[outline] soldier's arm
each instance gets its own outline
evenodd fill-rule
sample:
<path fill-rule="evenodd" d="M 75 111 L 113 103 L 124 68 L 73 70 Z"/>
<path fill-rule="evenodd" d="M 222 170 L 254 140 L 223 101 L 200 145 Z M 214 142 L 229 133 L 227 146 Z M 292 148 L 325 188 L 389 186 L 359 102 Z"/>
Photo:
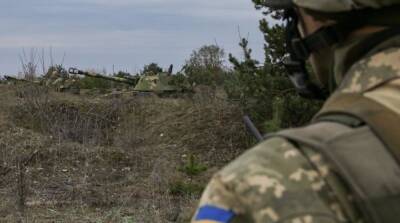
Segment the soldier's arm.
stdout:
<path fill-rule="evenodd" d="M 345 222 L 346 220 L 339 206 L 328 187 L 325 178 L 329 173 L 329 168 L 322 163 L 321 157 L 317 154 L 310 154 L 306 158 L 300 150 L 282 138 L 273 138 L 258 145 L 241 156 L 215 175 L 207 187 L 201 199 L 199 208 L 193 218 L 192 222 L 250 222 L 259 223 L 286 222 L 290 223 L 333 222 Z"/>

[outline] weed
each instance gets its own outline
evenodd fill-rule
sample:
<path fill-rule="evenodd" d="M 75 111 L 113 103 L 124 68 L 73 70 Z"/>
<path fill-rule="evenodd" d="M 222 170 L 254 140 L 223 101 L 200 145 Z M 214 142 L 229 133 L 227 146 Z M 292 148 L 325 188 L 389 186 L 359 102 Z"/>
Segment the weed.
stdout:
<path fill-rule="evenodd" d="M 202 163 L 197 162 L 195 157 L 192 153 L 192 155 L 190 155 L 188 161 L 184 166 L 180 168 L 180 172 L 181 171 L 190 176 L 195 176 L 207 170 L 207 168 L 206 166 L 201 164 Z"/>
<path fill-rule="evenodd" d="M 193 195 L 197 195 L 201 193 L 203 191 L 204 187 L 204 186 L 193 183 L 187 183 L 182 181 L 178 181 L 171 184 L 170 183 L 169 191 L 171 195 L 176 195 L 180 196 L 187 195 L 185 196 Z"/>
<path fill-rule="evenodd" d="M 120 222 L 121 223 L 134 223 L 136 222 L 134 218 L 135 217 L 127 216 L 123 216 L 123 213 L 121 213 L 121 209 L 113 209 L 107 213 L 106 214 L 103 218 L 97 220 L 96 223 Z"/>

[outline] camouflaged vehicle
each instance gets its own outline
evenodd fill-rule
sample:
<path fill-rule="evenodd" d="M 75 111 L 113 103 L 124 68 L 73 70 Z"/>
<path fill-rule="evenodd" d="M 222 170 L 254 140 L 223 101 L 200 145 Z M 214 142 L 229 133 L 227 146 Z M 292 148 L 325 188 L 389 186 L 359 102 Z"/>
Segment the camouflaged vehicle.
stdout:
<path fill-rule="evenodd" d="M 184 92 L 185 90 L 183 87 L 173 84 L 174 78 L 172 75 L 165 73 L 159 73 L 157 74 L 147 74 L 142 76 L 135 87 L 134 90 L 140 92 L 153 92 L 157 94 L 167 93 L 180 92 Z"/>
<path fill-rule="evenodd" d="M 103 79 L 115 82 L 120 83 L 126 84 L 130 86 L 135 87 L 135 86 L 139 79 L 138 77 L 124 77 L 108 76 L 89 71 L 85 71 L 75 68 L 69 68 L 68 72 L 73 75 L 82 75 L 88 77 L 94 78 Z M 108 92 L 104 92 L 104 89 L 92 89 L 89 91 L 85 93 L 91 94 L 95 93 L 96 94 L 101 94 L 108 93 L 104 95 L 106 96 L 110 96 L 115 97 L 113 96 L 118 96 L 125 93 L 130 93 L 130 91 L 125 91 L 128 89 L 126 89 L 122 91 L 121 92 L 119 88 L 116 92 L 114 91 L 110 93 Z M 92 91 L 94 90 L 100 90 L 100 92 Z"/>
<path fill-rule="evenodd" d="M 78 94 L 80 93 L 80 89 L 77 81 L 77 77 L 73 75 L 73 76 L 69 75 L 69 73 L 64 69 L 62 65 L 54 65 L 49 68 L 47 72 L 43 77 L 41 81 L 41 84 L 45 86 L 53 89 L 58 92 L 69 92 L 74 94 Z"/>
<path fill-rule="evenodd" d="M 77 82 L 76 78 L 73 77 L 61 78 L 60 77 L 54 80 L 54 78 L 51 82 L 50 79 L 46 79 L 45 77 L 41 78 L 37 78 L 37 79 L 33 81 L 21 78 L 18 78 L 10 76 L 5 75 L 4 78 L 6 83 L 10 84 L 25 83 L 30 84 L 34 84 L 47 87 L 53 89 L 58 92 L 69 92 L 74 94 L 78 94 L 80 93 L 80 89 Z"/>
<path fill-rule="evenodd" d="M 189 92 L 190 87 L 182 78 L 178 80 L 177 75 L 172 75 L 172 65 L 168 72 L 156 73 L 158 74 L 151 73 L 147 73 L 139 77 L 127 78 L 108 76 L 103 75 L 91 72 L 84 71 L 74 68 L 70 68 L 69 71 L 70 74 L 76 74 L 88 76 L 90 77 L 104 79 L 116 82 L 123 83 L 134 86 L 133 91 L 136 93 L 154 93 L 160 96 L 170 95 L 171 94 L 185 92 Z"/>
<path fill-rule="evenodd" d="M 153 92 L 160 96 L 174 94 L 179 93 L 192 92 L 190 85 L 184 77 L 180 75 L 172 75 L 173 65 L 170 66 L 167 72 L 163 72 L 155 74 L 150 72 L 145 74 L 141 76 L 137 84 L 134 89 L 135 91 L 140 92 Z"/>

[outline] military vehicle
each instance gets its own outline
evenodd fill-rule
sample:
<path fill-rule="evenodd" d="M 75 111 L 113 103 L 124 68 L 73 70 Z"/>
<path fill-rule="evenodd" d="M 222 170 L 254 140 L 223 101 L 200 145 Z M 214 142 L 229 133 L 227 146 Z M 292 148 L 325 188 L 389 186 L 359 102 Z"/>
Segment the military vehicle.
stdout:
<path fill-rule="evenodd" d="M 119 77 L 107 76 L 91 72 L 84 71 L 74 68 L 69 68 L 69 73 L 83 75 L 95 78 L 99 78 L 117 82 L 122 83 L 128 84 L 134 87 L 132 92 L 141 93 L 154 93 L 160 96 L 169 95 L 173 93 L 188 92 L 190 88 L 186 81 L 178 80 L 175 75 L 172 75 L 172 66 L 170 66 L 168 72 L 164 72 L 156 74 L 152 73 L 147 73 L 141 76 L 133 77 L 132 78 L 124 77 L 125 78 Z"/>
<path fill-rule="evenodd" d="M 167 72 L 163 72 L 155 74 L 153 73 L 147 73 L 141 76 L 137 84 L 134 89 L 135 91 L 140 92 L 153 92 L 161 96 L 173 94 L 177 93 L 192 92 L 191 88 L 185 77 L 181 75 L 172 75 L 173 67 L 171 64 Z"/>
<path fill-rule="evenodd" d="M 37 78 L 37 79 L 33 81 L 21 78 L 12 77 L 12 76 L 5 75 L 4 78 L 8 84 L 17 84 L 18 82 L 23 83 L 29 83 L 48 87 L 53 89 L 58 92 L 69 92 L 75 94 L 79 94 L 80 90 L 75 78 L 71 77 L 53 79 L 52 81 L 48 81 L 51 79 L 46 79 L 45 77 L 41 78 Z"/>
<path fill-rule="evenodd" d="M 4 77 L 6 81 L 14 83 L 19 82 L 30 82 L 30 81 L 23 79 L 10 76 L 6 75 Z"/>
<path fill-rule="evenodd" d="M 5 79 L 7 83 L 17 84 L 19 82 L 23 83 L 27 83 L 40 84 L 40 81 L 37 80 L 33 81 L 21 78 L 14 77 L 6 75 L 4 75 L 4 79 Z"/>
<path fill-rule="evenodd" d="M 80 94 L 80 89 L 77 80 L 77 78 L 73 76 L 70 76 L 66 70 L 64 69 L 62 65 L 54 65 L 50 67 L 49 68 L 47 72 L 43 77 L 41 83 L 43 85 L 53 89 L 58 92 L 68 92 L 76 94 Z"/>

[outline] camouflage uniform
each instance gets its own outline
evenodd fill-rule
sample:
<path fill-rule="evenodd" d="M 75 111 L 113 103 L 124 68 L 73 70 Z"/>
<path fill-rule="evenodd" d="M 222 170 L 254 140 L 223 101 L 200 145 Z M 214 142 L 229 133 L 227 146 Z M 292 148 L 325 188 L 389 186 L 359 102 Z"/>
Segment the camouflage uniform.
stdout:
<path fill-rule="evenodd" d="M 280 222 L 284 223 L 341 222 L 362 222 L 361 215 L 355 204 L 348 188 L 339 176 L 333 172 L 330 164 L 323 155 L 313 149 L 306 146 L 295 144 L 284 138 L 275 136 L 264 141 L 242 155 L 219 172 L 215 174 L 205 191 L 200 202 L 200 206 L 192 222 L 253 222 L 257 223 Z M 342 44 L 335 49 L 335 58 L 334 77 L 338 87 L 333 97 L 351 93 L 376 101 L 400 116 L 400 37 L 396 36 L 384 40 L 370 49 L 368 53 L 354 59 L 352 52 L 363 47 L 366 43 L 364 39 L 351 40 L 347 44 Z M 341 11 L 343 6 L 347 9 L 356 7 L 353 1 L 336 1 L 344 2 L 348 5 L 330 3 L 329 7 L 333 10 Z M 311 1 L 302 0 L 294 0 L 298 4 L 307 6 Z M 321 1 L 321 4 L 325 5 L 332 1 Z M 353 64 L 346 68 L 344 64 Z M 317 124 L 313 124 L 314 128 L 319 128 Z M 372 5 L 374 1 L 367 1 Z M 205 215 L 214 216 L 209 218 Z"/>

